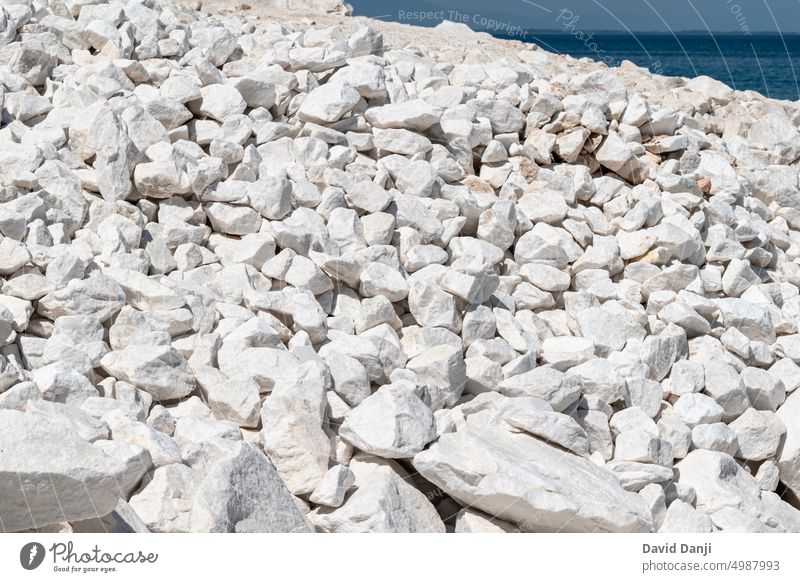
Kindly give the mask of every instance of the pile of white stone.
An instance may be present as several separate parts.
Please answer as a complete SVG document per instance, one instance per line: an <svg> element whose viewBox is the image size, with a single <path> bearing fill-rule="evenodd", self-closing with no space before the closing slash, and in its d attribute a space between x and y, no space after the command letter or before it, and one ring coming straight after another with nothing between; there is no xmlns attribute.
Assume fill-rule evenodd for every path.
<svg viewBox="0 0 800 582"><path fill-rule="evenodd" d="M0 0L0 531L325 532L625 531L630 532L800 531L800 187L800 111L795 105L733 90L708 78L685 80L653 76L627 63L616 69L506 43L501 59L485 59L485 38L447 25L440 32L468 39L463 48L393 45L358 19L343 27L272 23L240 13L214 17L153 0Z"/></svg>

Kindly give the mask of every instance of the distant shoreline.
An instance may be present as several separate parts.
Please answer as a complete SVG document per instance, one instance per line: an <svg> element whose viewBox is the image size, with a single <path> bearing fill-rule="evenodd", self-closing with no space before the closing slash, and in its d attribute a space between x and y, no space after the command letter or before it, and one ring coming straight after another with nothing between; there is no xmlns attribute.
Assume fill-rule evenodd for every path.
<svg viewBox="0 0 800 582"><path fill-rule="evenodd" d="M724 36L733 37L738 36L779 37L800 36L800 32L762 31L749 31L746 35L740 30L721 31L695 30L655 31L600 29L586 29L585 32L597 35L612 36L616 35L621 36L674 36ZM562 28L534 29L527 29L519 27L521 31L529 35L567 35L570 33ZM448 20L436 19L423 19L414 21L412 25L430 28L436 26ZM363 14L356 14L353 16L376 19L388 22L395 22L403 24L412 24L402 19L392 19ZM506 38L501 32L478 28L469 27L475 32L486 33L499 38Z"/></svg>
<svg viewBox="0 0 800 582"><path fill-rule="evenodd" d="M551 53L569 55L575 59L589 58L615 68L627 60L658 75L689 78L705 75L721 81L734 89L756 91L773 98L795 101L800 98L800 33L711 31L691 30L662 32L654 31L584 30L567 24L561 29L526 29L516 25L508 27L485 28L474 23L463 21L454 24L499 40L514 41L535 45ZM440 17L414 21L412 25L430 29L443 23ZM382 21L409 24L402 19L383 18Z"/></svg>
<svg viewBox="0 0 800 582"><path fill-rule="evenodd" d="M588 30L585 32L600 35L613 35L628 36L632 35L653 36L672 36L673 34L679 36L709 36L707 35L732 37L739 36L744 36L744 34L738 31L672 31L663 32L657 31L632 31L600 30ZM784 33L780 32L759 31L748 34L747 36L771 36L778 37L785 36L800 36L799 32L788 32ZM557 29L529 29L525 31L530 34L545 35L562 35L570 33Z"/></svg>

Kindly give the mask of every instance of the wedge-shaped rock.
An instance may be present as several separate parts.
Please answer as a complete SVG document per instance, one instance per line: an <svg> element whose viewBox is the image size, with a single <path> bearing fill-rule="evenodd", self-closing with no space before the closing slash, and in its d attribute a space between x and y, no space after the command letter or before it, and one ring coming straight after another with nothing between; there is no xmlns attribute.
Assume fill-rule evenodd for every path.
<svg viewBox="0 0 800 582"><path fill-rule="evenodd" d="M539 438L545 442L560 446L579 455L586 456L589 451L589 439L587 433L574 418L563 414L550 411L541 411L530 409L515 409L506 413L503 418L509 425Z"/></svg>
<svg viewBox="0 0 800 582"><path fill-rule="evenodd" d="M628 491L639 491L650 484L657 483L663 483L672 479L674 475L672 468L670 468L650 463L643 463L632 461L628 461L612 460L605 465L605 468L613 473L620 483L623 488Z"/></svg>
<svg viewBox="0 0 800 582"><path fill-rule="evenodd" d="M590 461L559 449L523 433L515 433L502 427L469 422L456 432L443 435L428 449L415 456L413 464L420 474L461 503L516 524L524 531L553 532L649 532L652 526L652 517L643 499L624 490L613 475Z"/></svg>

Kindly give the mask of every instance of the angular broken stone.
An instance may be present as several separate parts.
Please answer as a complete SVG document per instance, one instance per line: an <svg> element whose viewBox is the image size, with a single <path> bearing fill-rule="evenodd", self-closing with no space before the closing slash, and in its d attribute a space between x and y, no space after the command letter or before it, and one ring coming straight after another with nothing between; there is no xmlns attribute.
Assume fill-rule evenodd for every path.
<svg viewBox="0 0 800 582"><path fill-rule="evenodd" d="M328 470L319 484L310 497L311 502L329 507L339 507L343 502L347 491L355 485L355 476L350 469L342 465L336 465Z"/></svg>
<svg viewBox="0 0 800 582"><path fill-rule="evenodd" d="M476 510L465 508L460 511L456 517L455 528L455 533L519 533L519 529L510 523L491 517L484 513Z"/></svg>
<svg viewBox="0 0 800 582"><path fill-rule="evenodd" d="M557 412L562 412L577 401L581 393L581 384L575 378L556 369L547 366L537 368L521 374L505 379L500 385L498 391L502 394L513 397L526 396L531 396L539 398L549 403L553 410Z"/></svg>
<svg viewBox="0 0 800 582"><path fill-rule="evenodd" d="M691 452L683 461L676 465L680 483L692 486L696 492L696 508L713 518L715 513L726 508L738 508L742 514L772 527L779 527L778 531L784 530L780 504L766 504L762 498L761 490L755 479L737 464L732 457L724 453L702 450Z"/></svg>
<svg viewBox="0 0 800 582"><path fill-rule="evenodd" d="M158 468L144 479L141 486L130 499L130 504L146 525L150 531L159 533L189 532L192 504L192 497L200 476L191 468L182 464L172 464Z"/></svg>
<svg viewBox="0 0 800 582"><path fill-rule="evenodd" d="M82 520L102 517L114 510L119 500L133 489L150 466L150 456L143 448L121 446L107 448L91 444L80 437L69 420L12 410L0 410L2 438L5 451L0 457L0 472L2 487L2 521L5 531L20 531L65 521ZM136 462L128 462L132 455ZM52 451L61 451L56 456Z"/></svg>
<svg viewBox="0 0 800 582"><path fill-rule="evenodd" d="M777 451L782 438L786 431L783 421L773 413L769 411L759 411L751 408L729 424L736 435L738 450L735 456L748 460L759 461L773 456Z"/></svg>
<svg viewBox="0 0 800 582"><path fill-rule="evenodd" d="M101 365L108 374L118 379L123 380L151 394L156 401L181 398L192 392L196 385L196 381L182 355L171 346L165 345L146 346L138 345L131 345L122 350L109 352L101 360Z"/></svg>
<svg viewBox="0 0 800 582"><path fill-rule="evenodd" d="M444 435L427 450L417 454L413 462L416 469L427 479L461 502L516 524L525 531L650 531L652 518L643 500L623 490L613 476L590 461L579 458L522 433L513 433L498 427L472 426L468 423L462 430ZM542 490L533 485L543 481L553 484L553 489ZM479 481L464 478L469 474L483 475ZM510 506L506 500L510 497L518 500Z"/></svg>
<svg viewBox="0 0 800 582"><path fill-rule="evenodd" d="M706 515L698 511L688 504L680 500L674 500L668 508L661 526L658 530L661 533L711 533L713 530L713 525L711 519Z"/></svg>
<svg viewBox="0 0 800 582"><path fill-rule="evenodd" d="M309 513L309 518L318 531L335 533L364 533L368 532L387 533L442 533L446 530L434 507L425 495L404 479L406 473L393 462L367 456L353 458L349 466L355 478L355 489L339 508L331 508L322 506Z"/></svg>
<svg viewBox="0 0 800 582"><path fill-rule="evenodd" d="M269 460L251 444L240 442L232 445L226 454L211 466L197 486L193 496L189 530L196 532L280 533L308 532L309 528L305 518Z"/></svg>
<svg viewBox="0 0 800 582"><path fill-rule="evenodd" d="M510 411L503 416L503 420L513 427L538 437L545 442L560 446L578 455L585 456L589 451L589 439L585 430L571 417L555 412L517 409Z"/></svg>
<svg viewBox="0 0 800 582"><path fill-rule="evenodd" d="M356 90L346 82L329 82L315 89L309 93L298 110L298 116L304 121L319 123L331 123L339 120L358 103L360 96Z"/></svg>
<svg viewBox="0 0 800 582"><path fill-rule="evenodd" d="M800 412L800 392L794 392L778 410L776 415L783 423L786 428L786 435L777 454L777 458L781 481L797 495L800 490L800 476L797 471L797 467L800 466L800 421L798 421Z"/></svg>
<svg viewBox="0 0 800 582"><path fill-rule="evenodd" d="M433 413L417 396L403 387L390 384L382 387L347 413L339 430L340 437L356 448L370 454L385 458L407 458L412 457L424 448L435 436Z"/></svg>
<svg viewBox="0 0 800 582"><path fill-rule="evenodd" d="M296 0L301 22L259 18L261 8L222 14L219 7L97 0L61 3L23 1L0 8L0 102L6 115L0 138L0 409L19 430L5 440L44 439L46 445L27 452L25 478L0 497L0 527L42 531L649 531L800 531L800 513L790 505L800 493L798 256L800 135L793 103L735 90L707 77L674 81L625 65L616 68L478 37L465 25L443 24L430 36L405 24L357 23L342 0ZM41 507L25 514L18 488L34 488ZM83 475L99 503L93 510L72 484ZM65 499L61 510L47 493L49 473Z"/></svg>
<svg viewBox="0 0 800 582"><path fill-rule="evenodd" d="M427 129L441 118L442 112L439 108L431 105L420 99L407 101L403 103L395 103L369 109L366 115L367 120L376 127L387 129L393 128L402 129L408 129L420 131Z"/></svg>
<svg viewBox="0 0 800 582"><path fill-rule="evenodd" d="M269 397L265 399L261 412L262 423L261 440L264 449L290 491L294 494L312 493L327 471L331 444L323 428L326 424L325 411L327 402L325 396L327 378L319 363L309 362L298 367L294 380L276 384Z"/></svg>

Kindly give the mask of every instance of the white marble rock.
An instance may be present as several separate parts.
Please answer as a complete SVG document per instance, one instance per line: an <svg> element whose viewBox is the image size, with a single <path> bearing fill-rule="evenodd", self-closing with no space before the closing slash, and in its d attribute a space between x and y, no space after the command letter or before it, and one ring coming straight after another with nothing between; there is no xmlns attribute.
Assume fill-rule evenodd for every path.
<svg viewBox="0 0 800 582"><path fill-rule="evenodd" d="M355 17L342 0L305 0L257 3L248 10L179 0L10 1L0 7L0 181L0 490L0 529L15 531L291 532L800 531L800 332L798 104L732 89L706 76L683 80L551 53L536 45L500 41L449 22L431 30Z"/></svg>

